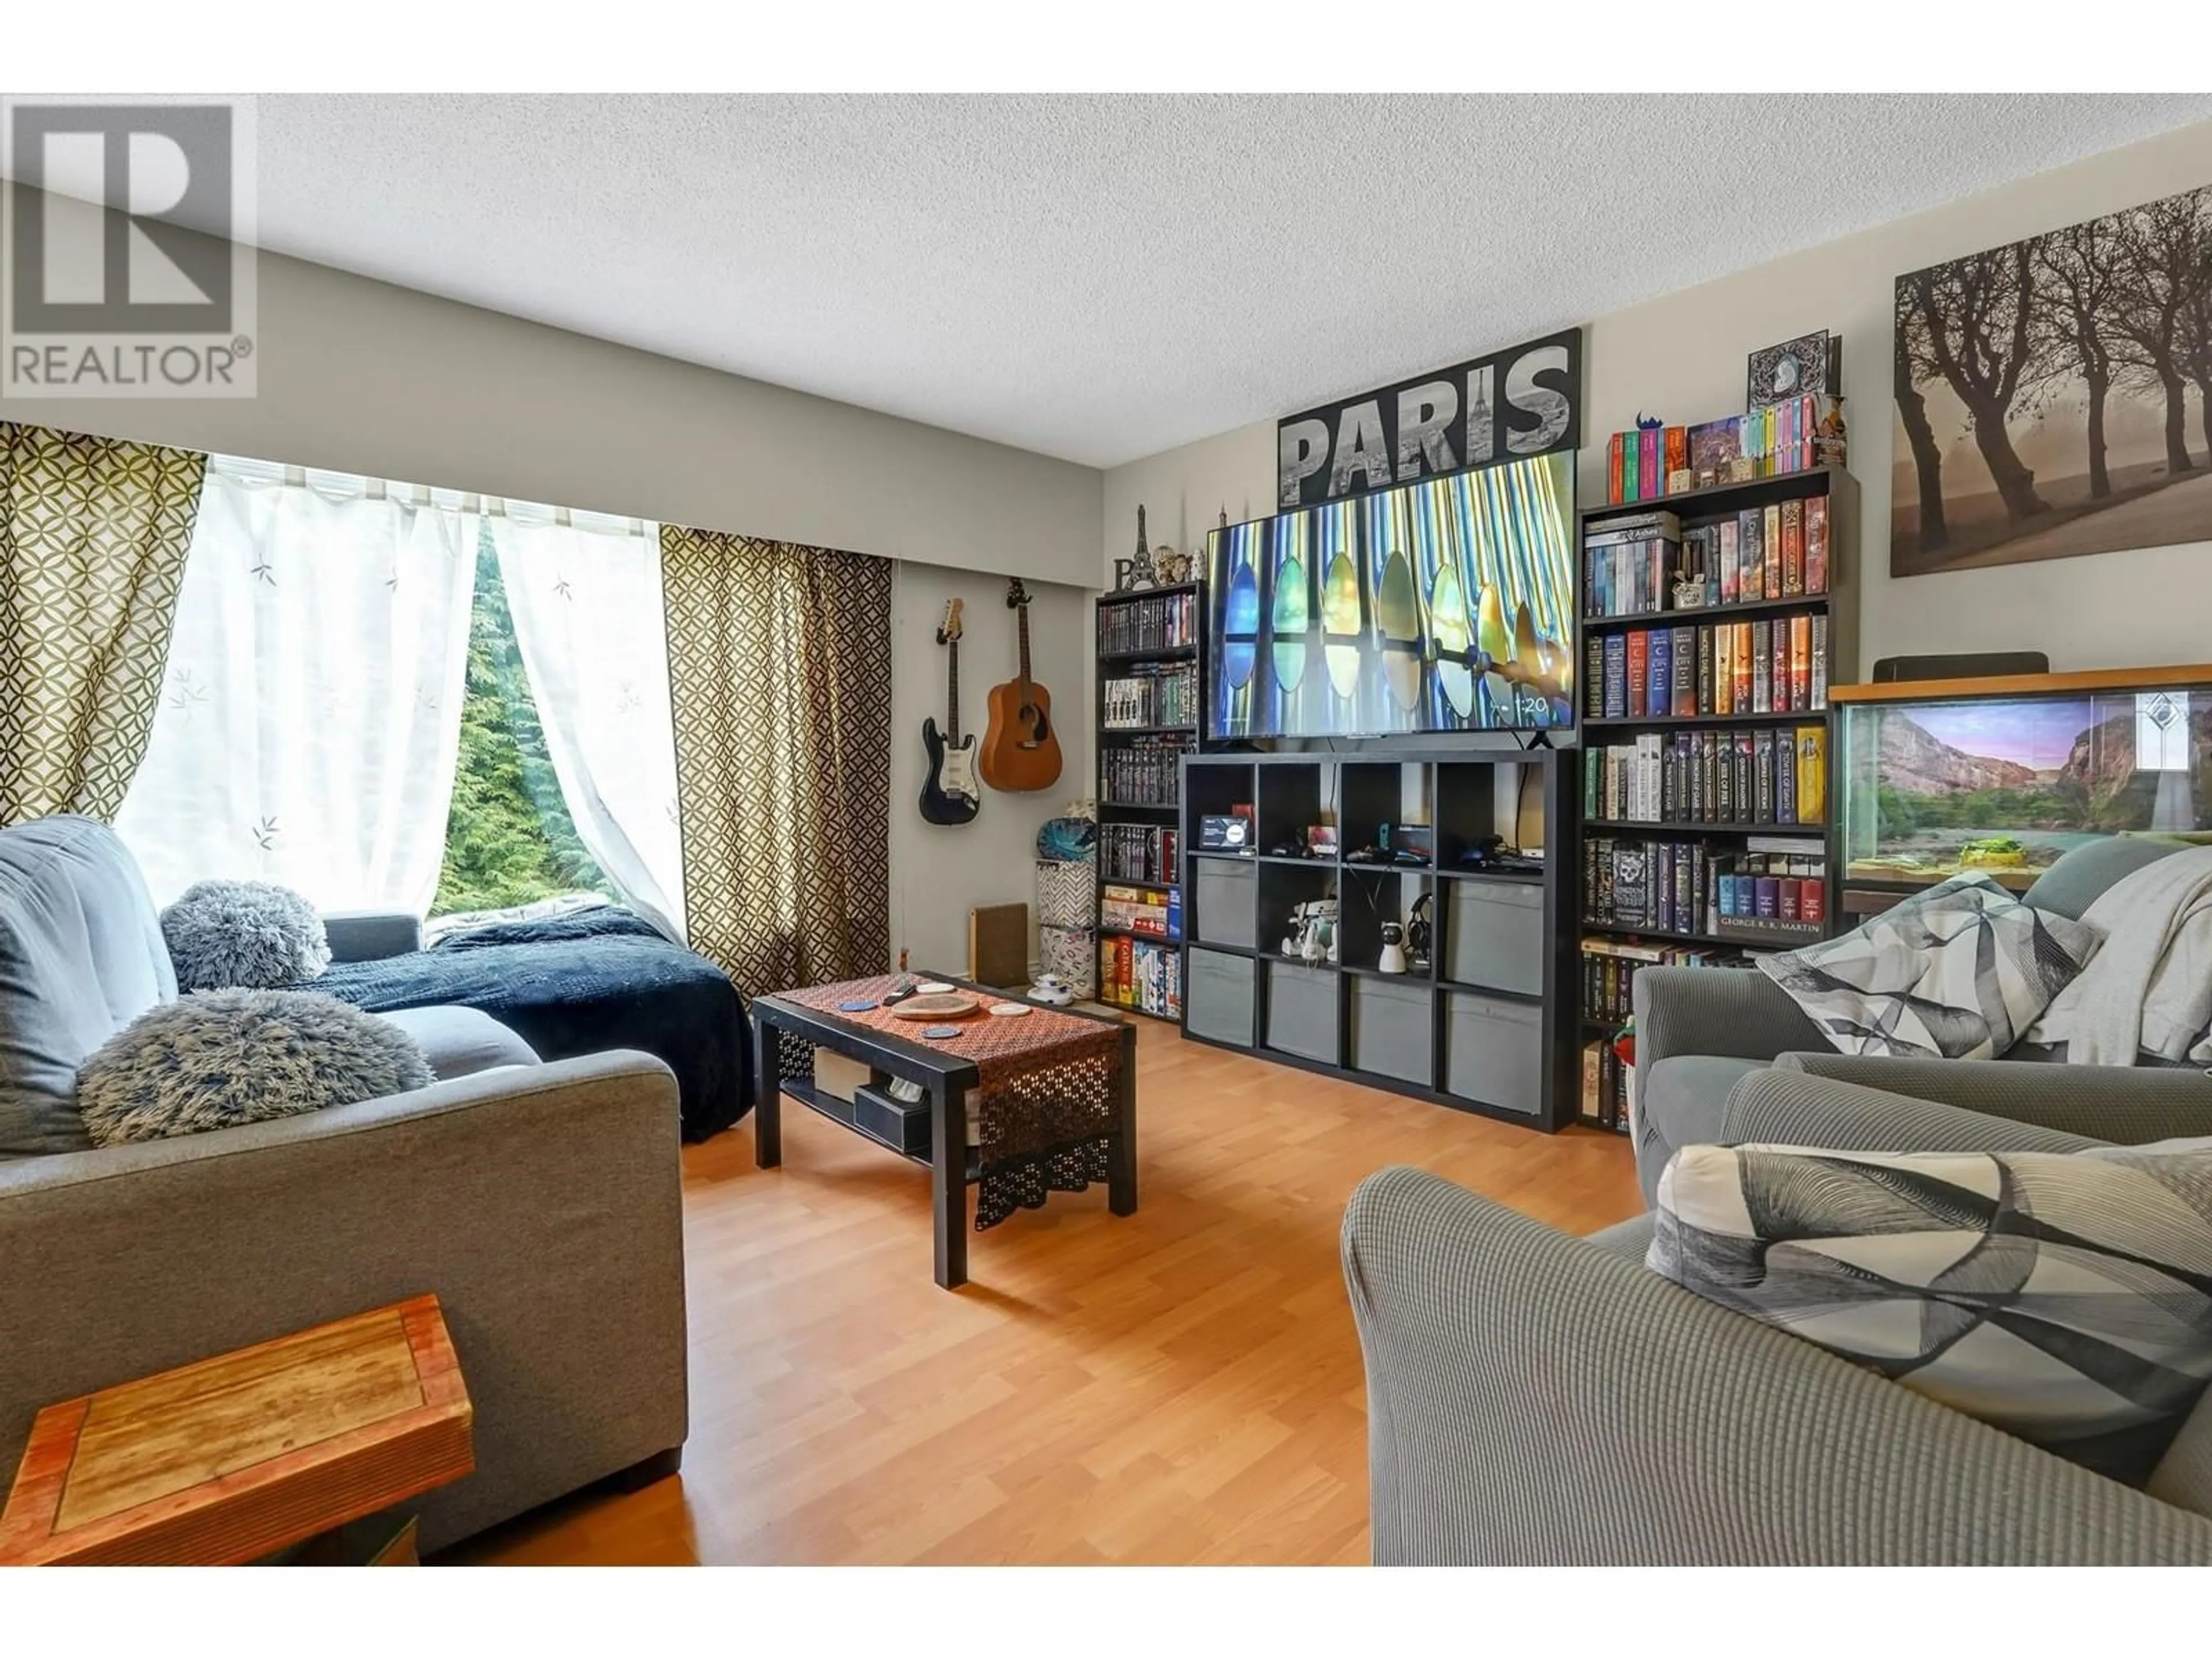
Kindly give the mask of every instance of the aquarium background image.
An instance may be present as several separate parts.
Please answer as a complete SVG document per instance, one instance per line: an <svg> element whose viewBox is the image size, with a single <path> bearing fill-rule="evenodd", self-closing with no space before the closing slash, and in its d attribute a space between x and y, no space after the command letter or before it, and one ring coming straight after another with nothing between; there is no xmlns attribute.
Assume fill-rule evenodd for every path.
<svg viewBox="0 0 2212 1659"><path fill-rule="evenodd" d="M1980 868L2021 885L2075 846L2122 831L2192 834L2212 827L2212 686L1917 705L1845 705L1842 713L1844 851L1847 871L1853 875L1916 881L1941 879L1964 868Z"/></svg>
<svg viewBox="0 0 2212 1659"><path fill-rule="evenodd" d="M1565 452L1401 487L1214 532L1208 550L1212 663L1206 737L1353 736L1570 726L1575 690L1572 455Z"/></svg>

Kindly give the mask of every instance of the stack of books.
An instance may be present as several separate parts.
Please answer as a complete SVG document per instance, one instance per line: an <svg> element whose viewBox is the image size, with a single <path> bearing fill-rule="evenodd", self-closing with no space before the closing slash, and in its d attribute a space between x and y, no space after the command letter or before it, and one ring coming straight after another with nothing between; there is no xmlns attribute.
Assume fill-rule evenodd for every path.
<svg viewBox="0 0 2212 1659"><path fill-rule="evenodd" d="M1583 1006L1591 1019L1610 1023L1624 1023L1632 1015L1632 981L1642 967L1652 965L1703 966L1716 965L1726 953L1711 947L1694 947L1592 937L1583 940Z"/></svg>
<svg viewBox="0 0 2212 1659"><path fill-rule="evenodd" d="M1181 950L1173 945L1124 938L1102 938L1099 942L1100 1000L1170 1019L1180 1018L1182 1012Z"/></svg>
<svg viewBox="0 0 2212 1659"><path fill-rule="evenodd" d="M1104 730L1164 726L1195 726L1199 714L1198 671L1195 665L1152 666L1106 680L1104 689Z"/></svg>
<svg viewBox="0 0 2212 1659"><path fill-rule="evenodd" d="M1685 933L1705 932L1714 855L1703 842L1658 841L1641 838L1592 837L1583 844L1584 921L1589 925Z"/></svg>
<svg viewBox="0 0 2212 1659"><path fill-rule="evenodd" d="M1686 608L1678 604L1677 585L1692 583L1703 607L1824 595L1829 591L1832 570L1830 505L1826 495L1785 501L1684 532L1678 515L1666 510L1602 520L1583 538L1585 617L1594 621L1632 617Z"/></svg>
<svg viewBox="0 0 2212 1659"><path fill-rule="evenodd" d="M1636 430L1611 434L1607 446L1607 503L1623 503L1661 498L1668 493L1668 476L1689 470L1688 428L1640 425Z"/></svg>
<svg viewBox="0 0 2212 1659"><path fill-rule="evenodd" d="M1841 397L1809 392L1721 419L1684 427L1656 425L1612 434L1607 442L1607 483L1608 504L1633 503L1724 483L1738 483L1846 463L1847 441Z"/></svg>
<svg viewBox="0 0 2212 1659"><path fill-rule="evenodd" d="M1100 921L1102 927L1147 935L1177 941L1182 935L1180 890L1175 888L1154 889L1119 884L1105 885L1101 893Z"/></svg>
<svg viewBox="0 0 2212 1659"><path fill-rule="evenodd" d="M1177 803L1180 759L1194 746L1189 737L1149 736L1115 745L1101 745L1100 774L1109 805L1173 805Z"/></svg>
<svg viewBox="0 0 2212 1659"><path fill-rule="evenodd" d="M1606 520L1585 534L1583 582L1585 617L1598 620L1653 614L1673 607L1672 587L1681 574L1682 531L1678 515L1662 511Z"/></svg>
<svg viewBox="0 0 2212 1659"><path fill-rule="evenodd" d="M1816 726L1646 733L1629 743L1589 750L1584 764L1584 813L1589 819L1647 823L1668 822L1723 826L1783 824L1816 827L1826 823L1826 728Z"/></svg>
<svg viewBox="0 0 2212 1659"><path fill-rule="evenodd" d="M1177 832L1173 829L1139 824L1107 823L1097 826L1097 845L1102 874L1107 879L1149 884L1170 884L1176 880Z"/></svg>
<svg viewBox="0 0 2212 1659"><path fill-rule="evenodd" d="M1125 656L1181 649L1196 644L1199 627L1197 594L1189 592L1128 599L1110 599L1098 606L1098 650L1100 654Z"/></svg>
<svg viewBox="0 0 2212 1659"><path fill-rule="evenodd" d="M1582 1114L1605 1129L1625 1135L1632 1133L1623 1068L1611 1041L1595 1041L1585 1045L1583 1054Z"/></svg>
<svg viewBox="0 0 2212 1659"><path fill-rule="evenodd" d="M1809 941L1821 937L1826 930L1826 857L1790 845L1764 846L1753 837L1746 852L1723 861L1712 881L1713 913L1709 930L1725 937L1734 933L1767 937L1778 932L1802 931Z"/></svg>
<svg viewBox="0 0 2212 1659"><path fill-rule="evenodd" d="M1587 635L1583 697L1587 719L1640 720L1735 714L1822 711L1827 705L1828 617L1800 613L1745 622L1681 625Z"/></svg>
<svg viewBox="0 0 2212 1659"><path fill-rule="evenodd" d="M1802 927L1810 939L1820 937L1826 915L1826 859L1808 842L1751 837L1741 851L1693 842L1601 836L1585 841L1583 851L1583 920L1588 926L1682 933L1729 934L1762 939L1778 931Z"/></svg>

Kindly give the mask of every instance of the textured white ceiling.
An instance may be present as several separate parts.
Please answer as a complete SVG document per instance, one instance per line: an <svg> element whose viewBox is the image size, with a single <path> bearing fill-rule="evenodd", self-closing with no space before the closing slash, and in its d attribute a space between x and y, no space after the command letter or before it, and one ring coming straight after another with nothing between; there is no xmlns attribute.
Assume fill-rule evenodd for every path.
<svg viewBox="0 0 2212 1659"><path fill-rule="evenodd" d="M264 246L409 287L1101 467L1462 358L2212 114L2212 95L2149 96L1234 97L265 97L260 101L259 221Z"/></svg>

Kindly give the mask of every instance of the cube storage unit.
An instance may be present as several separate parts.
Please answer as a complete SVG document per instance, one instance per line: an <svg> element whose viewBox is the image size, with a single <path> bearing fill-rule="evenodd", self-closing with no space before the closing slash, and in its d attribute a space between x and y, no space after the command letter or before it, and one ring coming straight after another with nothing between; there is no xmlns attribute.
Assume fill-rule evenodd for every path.
<svg viewBox="0 0 2212 1659"><path fill-rule="evenodd" d="M1181 839L1186 894L1185 1036L1490 1116L1555 1131L1577 1116L1573 876L1559 850L1572 828L1579 778L1571 750L1409 747L1322 753L1194 753L1182 761ZM1383 927L1419 914L1431 923L1429 951L1401 973L1382 972ZM1545 854L1537 872L1502 871L1470 860L1491 836ZM1201 851L1200 819L1237 815L1251 820L1245 852ZM1307 924L1334 904L1334 960L1310 960L1317 930Z"/></svg>

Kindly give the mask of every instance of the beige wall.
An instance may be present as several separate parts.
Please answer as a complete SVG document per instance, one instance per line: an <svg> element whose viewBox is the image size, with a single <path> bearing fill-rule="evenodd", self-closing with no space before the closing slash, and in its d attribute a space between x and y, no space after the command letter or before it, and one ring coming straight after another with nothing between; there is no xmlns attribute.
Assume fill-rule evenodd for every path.
<svg viewBox="0 0 2212 1659"><path fill-rule="evenodd" d="M1097 564L1100 473L1085 468L574 335L293 259L264 254L259 263L259 396L236 401L0 400L0 417L855 550L898 560L890 700L895 732L890 848L894 941L939 967L964 968L969 907L1030 896L1035 828L1068 796L1088 794L1090 702L1085 596ZM1014 672L1004 576L1016 573L1036 584L1036 669L1066 708L1066 768L1060 787L1036 797L988 795L977 824L953 832L920 820L921 720L943 705L944 681L933 631L947 594L958 591L977 612L963 714L981 732L987 687Z"/></svg>
<svg viewBox="0 0 2212 1659"><path fill-rule="evenodd" d="M1602 499L1603 434L1628 427L1639 413L1689 423L1741 409L1746 354L1759 346L1824 325L1843 335L1853 472L1861 485L1861 672L1879 655L2015 647L2044 648L2059 670L2212 660L2212 523L2203 543L1893 580L1887 574L1893 408L1889 395L1893 280L1912 270L2212 181L2212 123L2203 123L1595 319L1586 338L1587 396L1581 486L1583 501ZM1273 511L1274 442L1272 420L1111 470L1104 481L1103 535L1109 562L1132 544L1137 501L1188 537L1193 520L1209 526L1221 499L1234 520ZM1475 328L1467 343L1469 353L1501 343Z"/></svg>
<svg viewBox="0 0 2212 1659"><path fill-rule="evenodd" d="M1018 673L1018 640L1003 577L907 563L899 568L895 594L892 651L891 921L893 951L907 947L915 966L964 974L968 960L968 911L982 903L1024 902L1035 911L1036 832L1071 799L1090 797L1091 693L1081 665L1087 659L1090 602L1086 593L1071 586L1031 584L1032 673L1050 692L1063 755L1063 774L1054 787L1032 793L1005 793L985 787L977 818L957 828L931 825L921 818L917 802L927 767L920 727L927 715L945 725L945 653L934 640L948 600L957 596L965 602L961 655L961 724L981 741L985 729L988 691Z"/></svg>
<svg viewBox="0 0 2212 1659"><path fill-rule="evenodd" d="M258 397L236 400L0 399L2 417L917 561L1071 583L1089 582L1097 566L1100 477L1097 471L655 356L289 258L265 254L258 260Z"/></svg>

